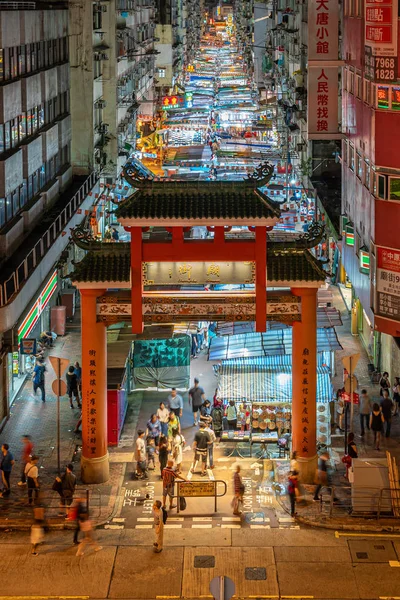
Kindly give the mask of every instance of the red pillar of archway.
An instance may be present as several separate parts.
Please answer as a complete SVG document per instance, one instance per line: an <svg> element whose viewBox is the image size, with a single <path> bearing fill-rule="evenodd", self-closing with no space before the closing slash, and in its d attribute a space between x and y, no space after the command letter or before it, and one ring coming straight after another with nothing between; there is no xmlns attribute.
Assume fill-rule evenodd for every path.
<svg viewBox="0 0 400 600"><path fill-rule="evenodd" d="M131 294L132 314L131 318L132 326L132 333L137 334L142 333L144 328L142 298L143 300L143 284L142 261L143 256L142 241L142 229L139 227L130 227L131 238L131 242L130 246L131 250Z"/></svg>
<svg viewBox="0 0 400 600"><path fill-rule="evenodd" d="M316 402L317 380L317 288L293 288L291 293L301 297L301 322L293 322L292 359L292 444L293 450L297 450L302 482L314 482L317 459L316 442Z"/></svg>
<svg viewBox="0 0 400 600"><path fill-rule="evenodd" d="M105 483L109 478L109 464L107 430L107 342L106 327L102 322L97 322L96 307L97 297L105 293L105 290L87 289L81 289L81 325L82 347L82 444L81 475L84 483Z"/></svg>
<svg viewBox="0 0 400 600"><path fill-rule="evenodd" d="M267 262L267 230L265 226L255 226L255 244L256 274L255 293L256 315L256 331L263 333L266 331L267 290L267 272L266 268Z"/></svg>

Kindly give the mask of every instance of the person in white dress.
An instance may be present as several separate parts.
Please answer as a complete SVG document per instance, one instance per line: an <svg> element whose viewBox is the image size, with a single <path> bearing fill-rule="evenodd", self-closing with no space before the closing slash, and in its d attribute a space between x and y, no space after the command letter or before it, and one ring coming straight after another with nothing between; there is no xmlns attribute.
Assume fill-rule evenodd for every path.
<svg viewBox="0 0 400 600"><path fill-rule="evenodd" d="M181 472L181 466L183 459L183 448L185 444L185 439L182 435L176 427L173 432L172 443L172 447L171 452L175 463L176 471L179 475Z"/></svg>

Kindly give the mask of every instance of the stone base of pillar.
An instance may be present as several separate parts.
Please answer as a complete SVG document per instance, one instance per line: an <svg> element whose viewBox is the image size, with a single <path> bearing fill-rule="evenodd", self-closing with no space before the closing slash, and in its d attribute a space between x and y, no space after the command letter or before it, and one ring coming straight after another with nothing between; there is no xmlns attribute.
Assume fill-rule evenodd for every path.
<svg viewBox="0 0 400 600"><path fill-rule="evenodd" d="M109 456L108 452L105 456L96 458L91 458L81 457L81 478L83 483L90 484L99 484L107 482L109 478Z"/></svg>
<svg viewBox="0 0 400 600"><path fill-rule="evenodd" d="M313 457L306 457L308 458L301 457L297 457L297 461L299 466L300 473L299 474L299 479L301 483L310 484L314 484L316 479L316 474L318 463L318 454Z"/></svg>

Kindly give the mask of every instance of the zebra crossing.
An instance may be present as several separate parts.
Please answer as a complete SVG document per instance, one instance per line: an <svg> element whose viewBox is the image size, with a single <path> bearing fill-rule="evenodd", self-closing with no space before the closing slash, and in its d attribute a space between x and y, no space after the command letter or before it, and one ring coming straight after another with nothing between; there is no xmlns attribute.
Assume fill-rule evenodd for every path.
<svg viewBox="0 0 400 600"><path fill-rule="evenodd" d="M173 529L208 529L219 528L224 530L229 529L256 529L261 530L278 529L286 529L297 530L301 528L292 517L278 517L275 524L272 524L270 519L266 517L262 518L246 519L252 513L243 513L242 516L168 516L167 522L164 526L164 530ZM110 523L105 525L103 529L112 530L129 529L144 530L153 528L153 517L137 517L136 522L126 527L125 518L113 518Z"/></svg>

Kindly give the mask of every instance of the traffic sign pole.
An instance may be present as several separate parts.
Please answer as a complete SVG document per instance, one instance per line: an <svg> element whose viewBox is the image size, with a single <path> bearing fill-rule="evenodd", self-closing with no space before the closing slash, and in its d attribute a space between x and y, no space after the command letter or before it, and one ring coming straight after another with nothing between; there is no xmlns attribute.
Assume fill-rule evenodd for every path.
<svg viewBox="0 0 400 600"><path fill-rule="evenodd" d="M60 475L61 468L60 463L61 463L60 452L60 396L61 366L61 362L58 358L57 365L58 386L57 401L57 454L58 474Z"/></svg>

